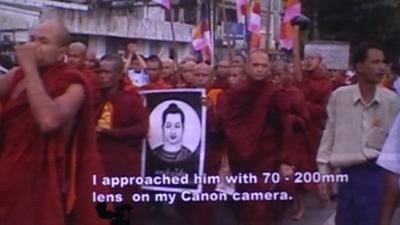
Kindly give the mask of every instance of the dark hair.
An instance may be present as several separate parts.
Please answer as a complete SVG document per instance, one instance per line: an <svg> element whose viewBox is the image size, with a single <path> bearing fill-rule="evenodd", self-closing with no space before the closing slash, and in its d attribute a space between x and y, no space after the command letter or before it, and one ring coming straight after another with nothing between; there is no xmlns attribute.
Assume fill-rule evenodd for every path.
<svg viewBox="0 0 400 225"><path fill-rule="evenodd" d="M167 115L170 114L179 114L181 117L182 121L182 125L184 125L185 121L185 117L183 112L175 103L171 103L163 113L162 116L162 123L164 126L166 119Z"/></svg>
<svg viewBox="0 0 400 225"><path fill-rule="evenodd" d="M119 73L123 73L124 65L124 63L120 55L114 54L107 54L102 57L101 57L100 61L110 61L114 63L114 69Z"/></svg>
<svg viewBox="0 0 400 225"><path fill-rule="evenodd" d="M365 42L356 46L353 51L352 63L354 67L357 63L361 63L363 62L367 59L368 53L368 52L370 49L374 49L381 50L383 53L383 48L382 48L378 45L376 43L370 42Z"/></svg>
<svg viewBox="0 0 400 225"><path fill-rule="evenodd" d="M159 66L157 67L160 69L162 69L162 62L158 56L156 55L151 55L147 58L146 62L147 60L147 62L158 63Z"/></svg>

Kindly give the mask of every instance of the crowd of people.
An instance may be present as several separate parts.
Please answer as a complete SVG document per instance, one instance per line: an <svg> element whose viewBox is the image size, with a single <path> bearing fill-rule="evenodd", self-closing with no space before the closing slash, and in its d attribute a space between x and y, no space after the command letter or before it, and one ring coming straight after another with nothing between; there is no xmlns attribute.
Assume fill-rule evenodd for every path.
<svg viewBox="0 0 400 225"><path fill-rule="evenodd" d="M397 140L397 131L400 121L396 118L400 105L396 92L400 90L396 74L400 74L398 60L391 64L385 62L384 53L378 45L363 43L353 49L352 71L327 70L319 53L307 54L303 61L295 53L293 62L278 60L272 62L265 50L252 51L248 55L240 54L218 61L214 67L191 56L185 57L178 63L171 59L162 59L155 55L143 57L134 43L128 44L125 55L107 54L98 59L83 43L72 41L67 29L58 21L48 20L36 27L29 42L15 47L19 65L0 77L0 192L2 196L0 203L0 223L4 225L96 225L109 223L98 217L92 199L92 192L105 193L110 191L91 184L93 174L112 176L141 176L141 144L149 129L149 114L141 98L140 91L191 88L206 89L207 99L198 99L207 107L205 169L206 175L219 175L221 163L226 158L232 174L251 173L263 179L263 172L277 172L290 179L277 185L269 183L236 184L236 192L262 192L285 190L294 197L293 201L258 201L228 202L228 207L233 210L238 225L281 224L291 206L295 209L291 219L301 220L305 213L304 198L305 193L314 193L319 196L322 205L327 205L331 199L334 185L326 182L294 184L293 179L294 172L320 172L324 174L347 174L350 181L338 184L336 225L389 225L394 211L399 190L400 156ZM175 209L191 224L215 224L215 202L178 202ZM135 203L129 216L132 224L145 224L149 216L147 203ZM144 191L136 185L111 191L127 195ZM204 186L204 192L215 192L215 185Z"/></svg>

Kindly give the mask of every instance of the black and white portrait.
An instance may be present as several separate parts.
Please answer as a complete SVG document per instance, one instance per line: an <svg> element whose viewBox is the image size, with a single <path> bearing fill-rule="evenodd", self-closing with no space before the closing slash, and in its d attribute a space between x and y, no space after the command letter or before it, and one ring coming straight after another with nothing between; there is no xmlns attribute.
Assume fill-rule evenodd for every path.
<svg viewBox="0 0 400 225"><path fill-rule="evenodd" d="M191 181L195 174L202 174L204 165L205 123L205 108L200 101L205 94L203 90L193 89L184 89L176 90L149 91L143 92L145 99L145 103L150 113L150 127L148 136L143 145L142 166L142 176L164 176L176 177L188 176L189 182L184 184L163 186L144 186L145 189L167 191L181 191L186 190L201 191L201 185L195 184Z"/></svg>

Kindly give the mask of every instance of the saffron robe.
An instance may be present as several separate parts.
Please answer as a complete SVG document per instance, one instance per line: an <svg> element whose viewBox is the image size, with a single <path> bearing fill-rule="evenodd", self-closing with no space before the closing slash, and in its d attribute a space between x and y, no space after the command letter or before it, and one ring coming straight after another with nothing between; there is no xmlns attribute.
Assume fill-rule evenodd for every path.
<svg viewBox="0 0 400 225"><path fill-rule="evenodd" d="M0 224L5 225L65 225L67 218L70 223L76 225L99 225L107 222L98 218L92 198L92 192L97 190L104 191L96 188L91 183L93 174L102 175L102 168L96 146L94 128L93 90L89 82L81 72L66 64L59 64L50 68L41 74L42 82L49 96L53 99L63 94L71 84L81 84L85 90L85 98L83 104L75 117L75 123L71 132L67 132L67 126L51 133L46 134L42 133L31 111L26 91L21 92L17 97L11 98L16 86L23 78L24 74L21 69L17 71L13 79L10 91L5 99L3 115L0 122L0 193L2 197L0 204Z"/></svg>

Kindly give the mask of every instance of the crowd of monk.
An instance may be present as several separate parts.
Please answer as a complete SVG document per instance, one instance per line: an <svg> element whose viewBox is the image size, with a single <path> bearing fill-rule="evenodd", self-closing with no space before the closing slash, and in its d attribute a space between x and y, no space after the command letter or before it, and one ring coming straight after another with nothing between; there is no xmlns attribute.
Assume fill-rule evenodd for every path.
<svg viewBox="0 0 400 225"><path fill-rule="evenodd" d="M207 99L201 102L207 107L205 170L206 175L218 175L223 157L227 158L232 174L249 173L262 177L263 172L278 172L284 177L291 177L295 171L311 172L318 171L316 157L327 119L327 105L332 92L338 88L366 80L361 76L346 76L345 71L329 71L319 54L308 54L301 65L279 60L271 62L267 53L262 50L251 52L246 56L239 54L227 59L221 59L213 69L208 63L197 62L193 56L184 57L177 65L173 59L160 60L158 56L142 57L134 43L128 45L125 57L115 54L108 54L98 59L83 43L71 42L71 37L63 25L52 20L42 22L33 32L31 41L15 47L19 65L6 75L0 76L0 98L1 102L0 129L0 225L97 225L110 223L98 217L91 199L93 188L99 193L108 191L91 185L91 174L114 176L140 176L141 160L141 144L149 129L149 115L140 95L141 90L158 90L180 88L204 88L207 92ZM274 202L262 201L234 202L229 205L240 225L282 224L288 208L294 205L293 219L300 220L305 212L303 197L306 192L320 194L322 204L328 201L326 186L311 183L298 185L288 182L276 185L261 182L249 185L243 184L236 185L236 192L274 191L285 190L294 196L294 202ZM176 202L176 210L191 224L215 224L215 202ZM132 205L131 224L144 224L148 215L148 206L144 203ZM148 83L138 87L130 73L145 73L148 77ZM143 191L137 185L114 192L122 192L127 195ZM392 79L383 79L382 85L392 89ZM203 191L212 193L216 186L206 185ZM385 74L391 74L390 67L386 67Z"/></svg>

